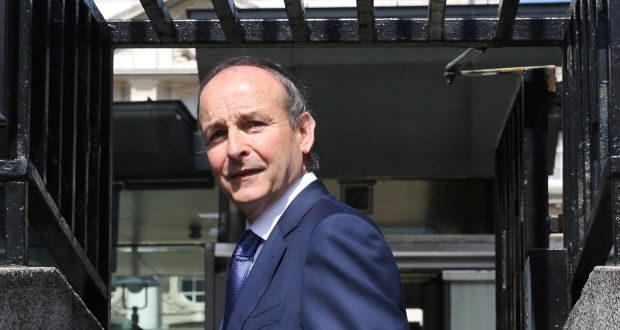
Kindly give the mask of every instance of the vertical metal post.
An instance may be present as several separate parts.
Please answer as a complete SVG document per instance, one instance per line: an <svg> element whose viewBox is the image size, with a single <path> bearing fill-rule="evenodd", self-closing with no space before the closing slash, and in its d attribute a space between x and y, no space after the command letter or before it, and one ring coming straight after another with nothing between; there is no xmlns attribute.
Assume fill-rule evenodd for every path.
<svg viewBox="0 0 620 330"><path fill-rule="evenodd" d="M219 212L218 235L217 242L236 242L244 229L245 223L245 219L236 206L220 191L219 196Z"/></svg>
<svg viewBox="0 0 620 330"><path fill-rule="evenodd" d="M90 145L88 157L88 173L91 179L88 180L87 193L87 211L88 225L86 229L87 241L86 251L89 258L93 264L97 267L99 263L99 246L100 196L100 184L106 184L99 179L101 168L101 115L102 107L101 103L102 81L102 38L100 29L97 23L93 20L91 26L91 47L90 52L91 56L90 67L90 98L89 102L90 114L88 124L90 128L89 134L87 142Z"/></svg>
<svg viewBox="0 0 620 330"><path fill-rule="evenodd" d="M17 58L17 101L16 108L17 112L13 116L9 116L9 120L12 124L10 128L11 143L9 147L12 158L19 158L26 159L29 157L30 137L30 121L31 99L31 69L32 35L32 5L31 1L19 1L19 18L17 27L19 32L18 45L19 56Z"/></svg>
<svg viewBox="0 0 620 330"><path fill-rule="evenodd" d="M569 261L569 273L572 274L579 244L577 225L578 217L577 188L579 180L577 176L577 166L578 166L575 146L578 142L576 138L576 133L577 127L575 114L578 108L576 103L575 78L575 13L573 13L567 27L567 33L565 37L564 47L563 70L563 128L563 176L564 180L563 189L563 198L565 225L564 237L565 241L564 244L568 251Z"/></svg>
<svg viewBox="0 0 620 330"><path fill-rule="evenodd" d="M586 191L587 187L586 176L588 172L588 160L586 156L587 125L584 116L584 110L587 105L584 105L583 84L583 62L582 51L583 38L581 0L577 0L574 7L575 11L574 15L575 19L574 32L575 37L573 51L573 59L574 67L573 71L574 87L573 91L575 108L574 109L574 123L575 127L574 134L576 141L576 148L575 152L576 162L576 197L575 231L576 246L581 246L585 235L585 230L587 218L589 213L586 207Z"/></svg>
<svg viewBox="0 0 620 330"><path fill-rule="evenodd" d="M119 220L120 194L124 188L122 184L117 184L115 183L112 187L111 210L111 218L110 222L111 232L111 247L109 261L109 265L110 273L116 272L117 268L117 251L116 246L118 242Z"/></svg>
<svg viewBox="0 0 620 330"><path fill-rule="evenodd" d="M569 306L568 294L567 290L568 286L566 250L535 249L529 252L528 260L530 268L531 290L531 300L533 315L532 314L533 324L528 328L533 329L558 329L562 328L568 316Z"/></svg>
<svg viewBox="0 0 620 330"><path fill-rule="evenodd" d="M110 40L105 38L102 41L101 66L101 79L102 83L100 92L101 114L100 142L101 144L99 180L99 213L99 263L98 267L99 273L108 286L111 283L110 256L113 240L112 217L119 215L114 212L113 199L116 198L116 210L118 210L118 202L119 192L115 191L112 186L112 162L113 158L112 151L112 115L113 65L113 52L110 46Z"/></svg>
<svg viewBox="0 0 620 330"><path fill-rule="evenodd" d="M88 208L89 163L90 145L90 119L91 105L90 101L91 97L90 93L91 73L91 44L92 40L91 23L92 17L85 4L80 0L79 7L78 71L77 124L76 130L77 134L76 155L76 177L75 200L75 220L74 235L83 248L87 249L88 244L87 239L87 228L89 227Z"/></svg>
<svg viewBox="0 0 620 330"><path fill-rule="evenodd" d="M575 3L575 7L578 13L577 19L579 31L578 40L579 52L577 55L578 62L577 73L580 100L578 109L579 121L581 126L580 133L580 139L583 143L579 144L580 165L581 173L579 176L581 180L579 204L580 204L580 245L582 245L586 235L592 215L592 199L593 187L598 178L591 176L596 173L596 168L592 161L595 148L591 147L593 140L593 132L591 128L592 119L591 114L590 74L589 67L590 60L589 55L589 37L588 33L589 15L587 4L587 0L579 0Z"/></svg>
<svg viewBox="0 0 620 330"><path fill-rule="evenodd" d="M230 210L229 205L230 203L226 196L220 191L218 189L218 203L219 201L218 210L219 215L218 224L218 235L217 242L229 242L230 220Z"/></svg>
<svg viewBox="0 0 620 330"><path fill-rule="evenodd" d="M35 76L31 83L31 90L36 93L32 99L31 104L33 111L30 111L31 121L29 158L45 183L46 179L47 167L49 125L48 120L49 110L50 82L50 41L51 19L51 1L34 0L33 3L32 32L35 37L32 41L32 61L33 72Z"/></svg>
<svg viewBox="0 0 620 330"><path fill-rule="evenodd" d="M10 44L12 39L10 34L8 32L9 26L12 26L11 13L12 8L10 2L2 1L0 4L0 125L5 125L9 106L9 92L10 88L9 83L9 78L11 75L9 63L10 54L9 49L11 48Z"/></svg>
<svg viewBox="0 0 620 330"><path fill-rule="evenodd" d="M78 55L79 33L80 29L79 22L79 0L65 0L65 23L64 74L66 78L64 85L62 127L62 159L61 168L62 172L61 199L60 207L62 215L70 228L75 228L76 169L76 143L77 139L76 134L77 121L78 69Z"/></svg>
<svg viewBox="0 0 620 330"><path fill-rule="evenodd" d="M214 244L205 244L204 253L205 258L204 263L204 267L205 275L204 273L205 303L205 330L216 330L216 312L215 314L216 306L216 290L215 257Z"/></svg>
<svg viewBox="0 0 620 330"><path fill-rule="evenodd" d="M590 157L591 170L590 175L592 184L588 187L590 191L591 201L596 195L597 197L602 183L601 176L603 168L601 160L607 158L602 158L602 152L607 153L601 146L607 144L606 141L601 141L600 137L601 131L600 129L601 115L605 113L599 107L598 97L599 93L598 78L598 64L596 32L596 11L594 6L595 0L583 0L583 10L585 11L587 19L584 25L586 30L585 34L587 55L587 75L583 76L586 80L588 93L588 102L590 134L589 140L591 148Z"/></svg>
<svg viewBox="0 0 620 330"><path fill-rule="evenodd" d="M49 81L54 82L49 85L50 100L49 101L49 128L48 141L47 160L48 168L46 177L48 190L56 203L60 208L61 197L62 165L63 127L62 123L64 102L64 50L65 36L64 28L65 14L65 1L51 1L51 40L50 44L55 46L51 47L50 52L51 59L50 66Z"/></svg>
<svg viewBox="0 0 620 330"><path fill-rule="evenodd" d="M620 264L620 251L619 253L620 245L620 179L617 175L611 178L611 182L612 214L612 233L614 253L613 261L615 265Z"/></svg>
<svg viewBox="0 0 620 330"><path fill-rule="evenodd" d="M597 103L599 126L598 132L599 134L599 146L600 150L599 155L601 160L606 160L610 157L609 132L609 70L609 62L607 49L609 46L609 40L607 12L607 0L595 0L593 11L596 13L596 23L595 27L596 33L594 36L597 62L596 68L597 76L597 85L598 94Z"/></svg>
<svg viewBox="0 0 620 330"><path fill-rule="evenodd" d="M6 263L12 265L17 265L26 266L28 262L28 183L24 181L14 181L5 184L5 205L4 214L6 230Z"/></svg>
<svg viewBox="0 0 620 330"><path fill-rule="evenodd" d="M8 26L20 32L17 43L17 48L14 52L17 64L16 97L16 102L8 111L10 141L9 146L9 153L11 158L27 159L29 155L30 139L31 80L31 60L32 40L31 36L32 26L32 3L28 1L21 1L16 4L18 15L18 25ZM24 181L10 181L5 184L5 208L4 213L6 225L6 260L8 264L28 265L28 183ZM9 30L7 35L15 32Z"/></svg>
<svg viewBox="0 0 620 330"><path fill-rule="evenodd" d="M608 54L609 90L608 96L610 116L609 135L610 146L612 157L616 158L620 157L620 56L620 21L620 5L617 1L608 0L603 3L607 5L607 28L606 32L609 33ZM614 256L614 260L615 264L620 264L620 185L618 175L619 173L613 173L612 186L612 221Z"/></svg>
<svg viewBox="0 0 620 330"><path fill-rule="evenodd" d="M549 232L547 223L548 213L547 153L548 129L548 109L551 95L548 91L547 80L547 74L555 74L543 69L527 72L523 79L525 80L523 94L524 129L522 137L523 155L523 166L522 171L523 175L524 217L524 244L523 249L526 253L530 249L539 248L547 248L549 244Z"/></svg>

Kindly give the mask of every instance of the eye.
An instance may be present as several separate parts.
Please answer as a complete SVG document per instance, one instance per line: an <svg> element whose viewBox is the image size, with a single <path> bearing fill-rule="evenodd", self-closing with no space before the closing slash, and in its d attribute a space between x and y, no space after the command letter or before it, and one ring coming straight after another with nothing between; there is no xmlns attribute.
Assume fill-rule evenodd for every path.
<svg viewBox="0 0 620 330"><path fill-rule="evenodd" d="M259 129L264 127L266 124L260 121L248 121L247 126L248 129L253 130Z"/></svg>
<svg viewBox="0 0 620 330"><path fill-rule="evenodd" d="M218 141L223 139L225 137L226 133L226 131L221 129L216 129L218 130L214 130L208 135L207 144L211 144Z"/></svg>

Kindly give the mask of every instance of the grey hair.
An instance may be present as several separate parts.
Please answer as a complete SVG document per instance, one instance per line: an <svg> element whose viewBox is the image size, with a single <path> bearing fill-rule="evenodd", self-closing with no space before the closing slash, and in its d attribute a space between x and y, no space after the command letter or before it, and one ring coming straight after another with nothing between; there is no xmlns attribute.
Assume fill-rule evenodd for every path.
<svg viewBox="0 0 620 330"><path fill-rule="evenodd" d="M267 71L273 75L281 84L284 87L286 94L284 102L284 106L287 111L288 120L291 128L297 128L299 124L299 117L305 112L311 112L307 104L307 100L303 86L287 71L274 61L264 58L249 56L238 56L229 58L221 62L209 71L207 75L202 80L200 86L198 102L198 117L200 113L200 95L207 84L219 73L228 68L239 66L247 66L256 67ZM319 159L314 144L310 151L307 161L310 171L318 172L319 168Z"/></svg>

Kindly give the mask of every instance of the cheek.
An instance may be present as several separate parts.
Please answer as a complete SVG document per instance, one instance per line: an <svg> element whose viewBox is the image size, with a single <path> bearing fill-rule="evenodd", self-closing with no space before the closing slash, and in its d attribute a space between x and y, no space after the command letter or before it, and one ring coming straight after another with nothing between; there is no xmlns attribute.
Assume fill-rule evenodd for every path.
<svg viewBox="0 0 620 330"><path fill-rule="evenodd" d="M220 173L223 166L223 162L224 160L220 155L220 154L217 150L211 149L212 150L208 150L206 154L208 162L212 170L217 172Z"/></svg>

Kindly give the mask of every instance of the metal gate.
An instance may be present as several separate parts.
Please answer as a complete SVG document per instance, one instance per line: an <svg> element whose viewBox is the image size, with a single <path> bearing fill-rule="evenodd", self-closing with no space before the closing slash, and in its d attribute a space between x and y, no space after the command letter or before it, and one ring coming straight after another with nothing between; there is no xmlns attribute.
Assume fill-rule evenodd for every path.
<svg viewBox="0 0 620 330"><path fill-rule="evenodd" d="M38 261L32 257L31 246L42 243L72 286L103 326L107 327L109 316L109 275L111 187L110 112L111 107L112 51L107 24L91 0L36 0L32 1L1 1L0 6L0 71L0 98L2 113L0 120L8 132L8 144L0 162L0 180L4 187L2 216L6 233L6 265L28 266Z"/></svg>

